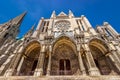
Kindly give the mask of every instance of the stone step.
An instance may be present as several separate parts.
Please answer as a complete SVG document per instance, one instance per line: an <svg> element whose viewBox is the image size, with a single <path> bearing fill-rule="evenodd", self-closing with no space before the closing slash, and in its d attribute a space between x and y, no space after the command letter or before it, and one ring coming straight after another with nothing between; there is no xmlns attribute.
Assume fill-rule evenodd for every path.
<svg viewBox="0 0 120 80"><path fill-rule="evenodd" d="M120 80L120 76L43 76L39 77L29 76L12 76L6 77L2 76L1 75L0 80Z"/></svg>

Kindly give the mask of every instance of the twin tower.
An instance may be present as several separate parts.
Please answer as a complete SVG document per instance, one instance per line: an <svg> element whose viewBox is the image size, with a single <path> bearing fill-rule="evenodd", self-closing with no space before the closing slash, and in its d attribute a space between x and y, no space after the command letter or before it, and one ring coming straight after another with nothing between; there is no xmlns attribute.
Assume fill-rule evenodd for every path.
<svg viewBox="0 0 120 80"><path fill-rule="evenodd" d="M0 79L6 77L11 79L16 78L15 75L19 79L26 79L26 77L31 79L38 78L45 80L51 79L70 79L74 80L77 75L78 80L79 79L87 80L88 79L95 79L108 80L112 78L115 79L120 79L119 74L120 76L120 37L118 33L108 22L104 22L102 26L97 26L95 30L86 17L83 15L80 17L75 17L73 13L70 10L68 15L63 12L59 13L57 16L54 10L51 16L50 19L45 19L42 17L38 24L37 28L35 29L34 30L34 26L24 35L22 39L16 39L17 36L19 32L19 28L21 24L26 13L24 13L17 17L5 23L0 25L0 75ZM44 78L40 76L45 76Z"/></svg>

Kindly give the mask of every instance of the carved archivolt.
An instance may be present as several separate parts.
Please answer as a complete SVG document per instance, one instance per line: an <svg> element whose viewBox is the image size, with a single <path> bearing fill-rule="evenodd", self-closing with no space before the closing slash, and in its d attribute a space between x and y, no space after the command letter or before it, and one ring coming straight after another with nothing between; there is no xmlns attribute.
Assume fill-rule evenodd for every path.
<svg viewBox="0 0 120 80"><path fill-rule="evenodd" d="M33 50L37 48L40 50L41 46L39 42L37 41L33 41L29 43L29 45L28 43L24 49L24 53L25 55L29 55L29 53Z"/></svg>
<svg viewBox="0 0 120 80"><path fill-rule="evenodd" d="M65 70L61 70L65 73L64 74L68 75L66 74L72 74L76 73L79 68L78 57L77 59L76 45L67 38L66 37L62 38L64 37L61 38L55 42L55 45L54 43L53 48L52 61L51 66L52 64L51 68L51 72L54 72L50 74L57 75L55 74L59 75L60 73L58 72L62 71L59 69L61 69L60 66L60 61L63 60L63 69ZM69 64L69 69L71 70L67 70L66 65L68 65ZM70 63L65 62L67 61L70 62Z"/></svg>

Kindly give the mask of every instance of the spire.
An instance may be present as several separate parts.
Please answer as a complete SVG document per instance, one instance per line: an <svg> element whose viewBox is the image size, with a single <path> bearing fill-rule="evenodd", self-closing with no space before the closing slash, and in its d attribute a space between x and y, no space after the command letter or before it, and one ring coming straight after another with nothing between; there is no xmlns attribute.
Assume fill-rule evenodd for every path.
<svg viewBox="0 0 120 80"><path fill-rule="evenodd" d="M33 33L35 25L35 23L28 32L27 34Z"/></svg>
<svg viewBox="0 0 120 80"><path fill-rule="evenodd" d="M31 27L31 28L27 33L26 35L25 33L25 37L30 37L32 34L34 30L35 24Z"/></svg>
<svg viewBox="0 0 120 80"><path fill-rule="evenodd" d="M31 27L30 31L33 32L35 27L35 24Z"/></svg>
<svg viewBox="0 0 120 80"><path fill-rule="evenodd" d="M51 17L51 18L55 18L56 17L56 13L57 12L53 11Z"/></svg>
<svg viewBox="0 0 120 80"><path fill-rule="evenodd" d="M26 15L27 12L25 12L15 18L9 21L11 22L11 23L16 25L20 25L23 20L25 15Z"/></svg>
<svg viewBox="0 0 120 80"><path fill-rule="evenodd" d="M74 15L72 11L70 9L69 11L69 17L74 17Z"/></svg>
<svg viewBox="0 0 120 80"><path fill-rule="evenodd" d="M20 15L14 18L9 20L9 21L2 24L0 24L1 27L5 28L9 28L15 25L16 26L20 26L20 24L21 24L23 20L25 15L26 15L26 12L25 12Z"/></svg>

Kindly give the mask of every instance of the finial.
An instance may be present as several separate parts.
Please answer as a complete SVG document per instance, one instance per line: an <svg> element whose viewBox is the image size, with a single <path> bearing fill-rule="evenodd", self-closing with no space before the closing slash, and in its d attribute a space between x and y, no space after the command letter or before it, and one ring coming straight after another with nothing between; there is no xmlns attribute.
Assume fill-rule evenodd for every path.
<svg viewBox="0 0 120 80"><path fill-rule="evenodd" d="M55 9L52 13L51 18L52 18L56 17L56 14Z"/></svg>

